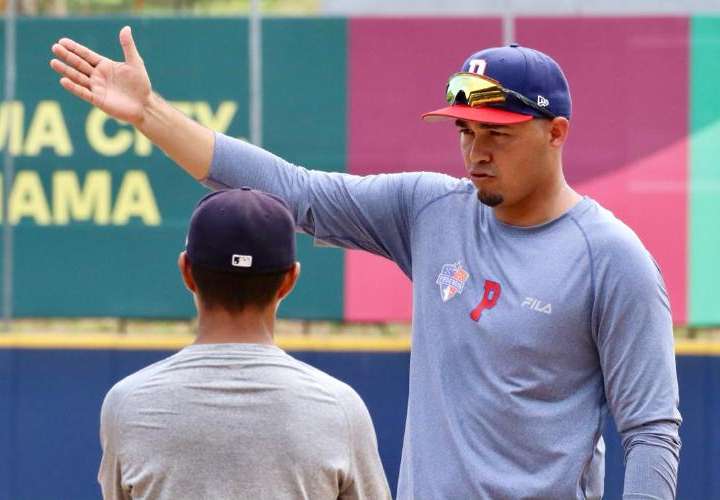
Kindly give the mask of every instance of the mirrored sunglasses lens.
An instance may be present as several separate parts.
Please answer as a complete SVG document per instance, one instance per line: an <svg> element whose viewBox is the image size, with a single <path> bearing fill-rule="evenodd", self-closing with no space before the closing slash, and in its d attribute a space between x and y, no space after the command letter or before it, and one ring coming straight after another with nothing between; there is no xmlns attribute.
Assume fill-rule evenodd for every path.
<svg viewBox="0 0 720 500"><path fill-rule="evenodd" d="M503 102L505 99L505 95L499 85L493 81L487 80L479 75L461 74L457 74L450 78L447 86L446 99L449 104L454 105L462 93L462 103L472 106L477 106L483 104L497 102Z"/></svg>

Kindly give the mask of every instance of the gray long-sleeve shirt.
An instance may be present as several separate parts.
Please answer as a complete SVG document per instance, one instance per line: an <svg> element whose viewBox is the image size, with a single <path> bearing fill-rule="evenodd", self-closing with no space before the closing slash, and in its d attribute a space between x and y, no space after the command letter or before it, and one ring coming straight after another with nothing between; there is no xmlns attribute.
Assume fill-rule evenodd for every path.
<svg viewBox="0 0 720 500"><path fill-rule="evenodd" d="M380 460L373 426L365 405L353 389L336 379L291 357L276 346L228 343L193 345L118 382L106 396L101 413L101 439L103 455L98 477L105 500L147 499L158 500L200 499L367 500L390 499L390 493Z"/></svg>
<svg viewBox="0 0 720 500"><path fill-rule="evenodd" d="M217 134L213 161L207 185L214 188L249 186L277 194L289 201L298 229L330 244L366 250L393 260L413 282L413 331L408 409L398 490L399 499L477 498L482 499L585 499L602 497L604 469L602 434L609 409L622 436L626 460L625 499L674 499L680 442L678 432L680 421L670 308L660 271L634 232L588 197L557 219L538 226L521 228L501 223L491 209L479 203L472 183L432 172L361 176L305 170L251 145Z"/></svg>

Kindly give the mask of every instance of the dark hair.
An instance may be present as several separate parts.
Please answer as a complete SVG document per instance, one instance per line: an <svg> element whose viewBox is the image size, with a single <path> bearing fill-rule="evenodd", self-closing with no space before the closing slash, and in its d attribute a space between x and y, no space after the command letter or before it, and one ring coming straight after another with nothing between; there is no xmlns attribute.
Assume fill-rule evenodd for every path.
<svg viewBox="0 0 720 500"><path fill-rule="evenodd" d="M197 286L198 297L203 306L209 309L221 308L231 312L239 312L249 307L262 308L270 304L288 270L261 274L253 273L234 273L215 271L199 266L190 265L191 274Z"/></svg>

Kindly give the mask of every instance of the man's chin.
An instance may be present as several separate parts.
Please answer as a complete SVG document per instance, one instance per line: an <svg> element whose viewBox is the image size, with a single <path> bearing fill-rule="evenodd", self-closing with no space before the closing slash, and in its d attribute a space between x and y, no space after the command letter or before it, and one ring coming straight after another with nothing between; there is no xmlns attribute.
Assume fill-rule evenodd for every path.
<svg viewBox="0 0 720 500"><path fill-rule="evenodd" d="M480 202L487 206L491 207L495 207L501 204L504 200L503 196L497 193L485 192L481 190L478 190L477 196Z"/></svg>

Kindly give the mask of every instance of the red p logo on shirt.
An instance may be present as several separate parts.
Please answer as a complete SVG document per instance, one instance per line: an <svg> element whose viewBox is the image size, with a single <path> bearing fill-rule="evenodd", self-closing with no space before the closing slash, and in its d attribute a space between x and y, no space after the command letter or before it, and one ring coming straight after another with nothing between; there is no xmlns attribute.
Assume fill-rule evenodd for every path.
<svg viewBox="0 0 720 500"><path fill-rule="evenodd" d="M471 311L470 316L472 320L477 321L480 319L481 315L484 310L493 308L496 304L501 294L501 287L499 283L489 280L485 280L484 287L484 293L481 302Z"/></svg>

